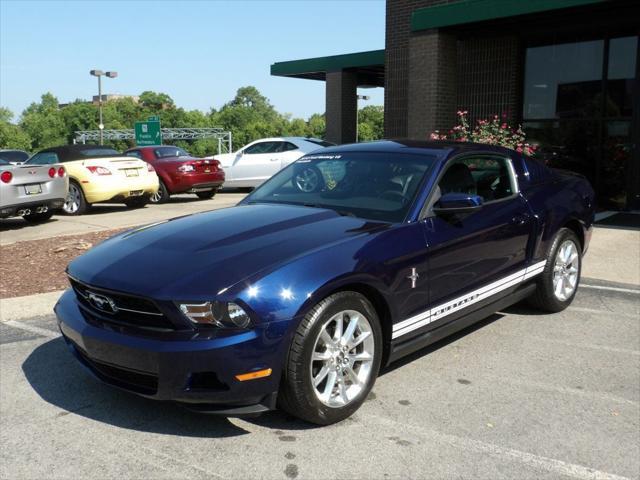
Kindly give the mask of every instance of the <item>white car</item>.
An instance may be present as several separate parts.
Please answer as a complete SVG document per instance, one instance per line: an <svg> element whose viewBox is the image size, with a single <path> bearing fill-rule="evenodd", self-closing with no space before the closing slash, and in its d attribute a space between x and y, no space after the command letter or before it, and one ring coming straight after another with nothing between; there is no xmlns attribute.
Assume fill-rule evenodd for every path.
<svg viewBox="0 0 640 480"><path fill-rule="evenodd" d="M216 155L211 158L219 161L225 173L225 179L224 188L239 188L256 187L285 167L307 153L329 146L334 144L316 138L294 137L279 137L277 138L268 138L257 140L248 144L234 153Z"/></svg>

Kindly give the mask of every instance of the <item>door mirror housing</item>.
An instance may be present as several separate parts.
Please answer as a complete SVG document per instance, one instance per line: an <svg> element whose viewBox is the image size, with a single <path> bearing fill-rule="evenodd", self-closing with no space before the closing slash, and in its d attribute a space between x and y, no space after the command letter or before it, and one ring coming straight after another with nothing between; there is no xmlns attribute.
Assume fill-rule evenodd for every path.
<svg viewBox="0 0 640 480"><path fill-rule="evenodd" d="M466 214L475 212L481 209L483 204L483 198L478 195L451 192L443 195L434 205L433 210L436 215L443 215Z"/></svg>

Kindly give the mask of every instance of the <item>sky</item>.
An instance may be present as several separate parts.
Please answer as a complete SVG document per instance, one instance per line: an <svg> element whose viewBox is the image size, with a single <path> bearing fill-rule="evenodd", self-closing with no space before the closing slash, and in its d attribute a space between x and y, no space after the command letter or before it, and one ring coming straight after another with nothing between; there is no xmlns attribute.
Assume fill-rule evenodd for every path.
<svg viewBox="0 0 640 480"><path fill-rule="evenodd" d="M335 1L331 0L177 1L106 1L40 1L0 0L0 105L9 108L17 119L25 107L49 90L63 103L97 95L97 79L88 75L91 69L118 71L117 79L103 79L103 93L138 94L146 90L168 93L180 107L208 112L211 107L218 108L231 99L240 86L255 85L280 112L306 118L325 109L325 82L270 76L270 65L275 62L379 49L384 48L385 0ZM366 104L383 104L383 88L358 91L372 97Z"/></svg>

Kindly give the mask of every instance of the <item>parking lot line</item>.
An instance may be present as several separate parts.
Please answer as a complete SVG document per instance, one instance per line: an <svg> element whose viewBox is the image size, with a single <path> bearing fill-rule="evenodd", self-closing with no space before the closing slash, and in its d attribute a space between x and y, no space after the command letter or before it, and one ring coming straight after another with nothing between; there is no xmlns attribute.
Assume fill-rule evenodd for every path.
<svg viewBox="0 0 640 480"><path fill-rule="evenodd" d="M629 289L616 287L612 287L595 285L585 284L581 283L579 288L596 289L596 290L611 291L619 292L636 294L640 295L640 289Z"/></svg>
<svg viewBox="0 0 640 480"><path fill-rule="evenodd" d="M13 320L10 320L3 323L6 325L36 334L44 337L53 339L57 338L61 335L54 331L27 324Z"/></svg>
<svg viewBox="0 0 640 480"><path fill-rule="evenodd" d="M526 465L548 471L553 474L562 475L582 480L631 480L626 477L598 470L585 466L547 457L537 455L532 453L509 448L478 440L440 432L435 430L421 428L414 425L396 421L390 418L364 412L360 414L380 424L405 430L411 430L414 434L435 442L445 443L460 450L486 454L503 459L510 459Z"/></svg>
<svg viewBox="0 0 640 480"><path fill-rule="evenodd" d="M632 318L635 319L639 316L636 314L621 313L609 310L603 310L581 307L574 307L572 306L567 309L569 310L579 312L595 314L600 315L612 315L618 317Z"/></svg>

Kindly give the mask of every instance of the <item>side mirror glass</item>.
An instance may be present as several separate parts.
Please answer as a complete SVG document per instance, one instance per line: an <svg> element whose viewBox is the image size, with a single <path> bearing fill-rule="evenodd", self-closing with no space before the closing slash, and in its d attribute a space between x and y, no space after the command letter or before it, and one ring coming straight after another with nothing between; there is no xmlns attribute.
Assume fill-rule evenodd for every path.
<svg viewBox="0 0 640 480"><path fill-rule="evenodd" d="M478 195L451 192L443 195L435 204L433 208L434 213L438 215L468 214L479 210L482 208L483 198Z"/></svg>

